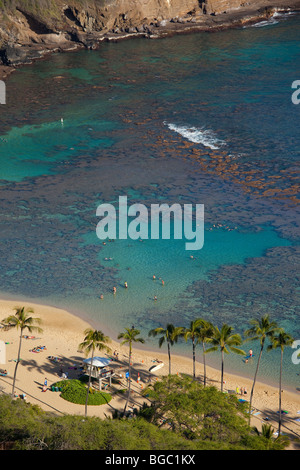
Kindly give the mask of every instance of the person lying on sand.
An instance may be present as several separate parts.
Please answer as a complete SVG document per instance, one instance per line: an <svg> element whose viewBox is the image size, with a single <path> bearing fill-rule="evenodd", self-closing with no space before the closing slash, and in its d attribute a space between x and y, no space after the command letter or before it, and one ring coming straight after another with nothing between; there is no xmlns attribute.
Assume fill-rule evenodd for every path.
<svg viewBox="0 0 300 470"><path fill-rule="evenodd" d="M29 351L32 352L37 352L37 353L47 349L45 346L38 346Z"/></svg>
<svg viewBox="0 0 300 470"><path fill-rule="evenodd" d="M57 357L52 356L48 356L48 359L53 362L58 362L62 361L62 359Z"/></svg>

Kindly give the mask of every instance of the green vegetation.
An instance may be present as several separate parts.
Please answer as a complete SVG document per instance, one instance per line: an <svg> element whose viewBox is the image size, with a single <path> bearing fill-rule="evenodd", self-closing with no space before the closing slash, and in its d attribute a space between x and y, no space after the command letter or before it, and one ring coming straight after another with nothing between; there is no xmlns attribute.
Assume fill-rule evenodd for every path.
<svg viewBox="0 0 300 470"><path fill-rule="evenodd" d="M216 351L220 349L221 355L221 391L223 391L224 379L224 353L228 355L231 351L236 354L243 355L245 356L245 352L235 346L240 346L242 343L242 337L238 334L232 334L233 328L226 324L224 324L220 330L217 326L213 328L213 331L210 339L212 346L206 351L207 353Z"/></svg>
<svg viewBox="0 0 300 470"><path fill-rule="evenodd" d="M165 341L167 344L168 355L169 361L169 374L171 374L171 346L172 346L176 343L177 343L179 337L182 336L184 329L181 327L176 327L172 324L167 324L166 328L158 327L149 331L149 336L155 336L160 335L159 342L159 347L161 348Z"/></svg>
<svg viewBox="0 0 300 470"><path fill-rule="evenodd" d="M152 423L161 426L166 426L175 432L195 442L200 442L209 448L213 447L223 449L243 449L247 448L264 449L268 443L269 449L282 448L286 445L288 441L280 442L273 437L273 432L267 444L264 439L256 440L257 432L253 430L247 425L245 404L240 402L236 396L220 392L214 387L206 387L187 377L171 376L148 387L144 392L152 401L152 407L144 407L140 414Z"/></svg>
<svg viewBox="0 0 300 470"><path fill-rule="evenodd" d="M271 425L264 424L262 425L262 429L260 432L255 426L254 428L254 432L259 436L261 436L266 450L280 450L286 447L289 443L289 439L285 436L283 435L274 439L273 435L274 431L274 430Z"/></svg>
<svg viewBox="0 0 300 470"><path fill-rule="evenodd" d="M41 323L41 319L31 317L30 314L34 312L32 308L16 307L15 309L16 313L7 317L2 320L2 324L6 330L13 328L20 329L20 337L19 342L18 355L15 367L14 374L12 390L12 395L14 395L15 385L18 366L20 362L23 333L25 331L32 333L36 331L40 333L43 331L38 325Z"/></svg>
<svg viewBox="0 0 300 470"><path fill-rule="evenodd" d="M83 382L79 380L63 380L53 384L53 387L57 387L61 389L61 397L66 400L73 403L80 404L86 404L87 388ZM101 405L109 403L112 397L109 393L94 390L90 388L88 396L88 405Z"/></svg>
<svg viewBox="0 0 300 470"><path fill-rule="evenodd" d="M166 328L158 327L149 331L149 336L155 336L160 335L159 344L160 348L166 340L168 346L169 368L169 376L171 373L171 360L170 347L176 343L181 336L192 341L193 377L195 380L195 362L196 346L202 343L204 372L204 387L206 384L206 370L205 355L210 352L221 351L221 390L223 393L224 377L224 354L233 353L246 356L246 353L238 347L248 341L260 341L260 350L258 358L249 400L248 409L248 424L250 427L252 405L255 385L263 351L267 341L270 341L267 350L280 348L281 352L280 365L279 392L279 423L278 433L280 434L282 421L281 412L282 372L282 366L283 352L286 347L291 347L293 343L293 338L280 327L266 314L259 318L255 318L250 321L250 328L244 331L244 341L239 333L233 333L234 328L226 324L222 325L221 329L202 318L198 318L191 321L188 328L171 324L167 324ZM207 349L204 348L207 342L211 346Z"/></svg>
<svg viewBox="0 0 300 470"><path fill-rule="evenodd" d="M127 398L124 409L124 413L126 412L126 408L127 408L130 395L131 385L131 372L132 350L132 343L135 342L144 343L144 339L138 336L141 332L133 327L131 328L127 328L126 327L125 332L123 332L118 335L118 339L122 339L121 345L127 344L129 345L128 368L129 375L128 378L128 393Z"/></svg>
<svg viewBox="0 0 300 470"><path fill-rule="evenodd" d="M109 352L112 350L105 344L111 341L109 337L105 336L103 332L99 330L94 330L90 328L84 331L85 337L83 342L79 344L79 350L85 352L86 356L91 355L91 366L94 356L96 350ZM91 374L93 368L89 367L89 375L88 386L86 390L85 409L85 416L87 416L87 408L90 399L89 396L91 380Z"/></svg>
<svg viewBox="0 0 300 470"><path fill-rule="evenodd" d="M60 19L60 11L59 4L53 0L0 0L0 9L5 11L11 14L15 14L17 9L19 9L35 16L46 20L50 18L56 19Z"/></svg>
<svg viewBox="0 0 300 470"><path fill-rule="evenodd" d="M12 400L9 396L0 395L0 443L4 449L23 450L197 450L263 450L283 449L287 444L287 440L275 439L271 427L267 436L249 427L245 418L243 406L235 397L222 393L213 387L204 387L192 379L170 376L146 391L151 397L152 405L144 405L139 413L131 419L104 419L89 417L84 419L80 416L59 416L42 411L38 406L34 406L19 399Z"/></svg>
<svg viewBox="0 0 300 470"><path fill-rule="evenodd" d="M272 343L272 339L278 331L278 327L276 322L270 320L269 315L265 315L258 319L253 319L250 321L251 327L244 333L247 339L254 340L259 340L260 344L260 351L258 359L255 373L252 387L250 395L249 408L249 412L252 408L252 405L254 390L260 363L266 340L269 339ZM249 424L250 426L251 413L249 413Z"/></svg>
<svg viewBox="0 0 300 470"><path fill-rule="evenodd" d="M203 343L206 340L207 336L211 336L213 333L213 326L199 318L192 322L191 320L189 328L184 328L182 334L186 342L189 338L192 342L192 347L193 369L193 377L195 380L196 374L196 367L195 369L196 357L195 351L196 349L196 344L199 342Z"/></svg>
<svg viewBox="0 0 300 470"><path fill-rule="evenodd" d="M284 331L284 329L280 329L277 335L272 337L272 343L268 346L268 350L275 349L279 348L281 353L280 362L279 388L279 422L278 433L280 434L281 430L282 420L282 378L283 356L283 352L286 347L291 347L294 341L293 337Z"/></svg>
<svg viewBox="0 0 300 470"><path fill-rule="evenodd" d="M260 349L249 403L240 400L235 396L223 392L224 353L246 354L237 347L243 344L242 336L233 332L233 328L225 324L220 329L203 319L197 319L190 323L189 328L168 324L165 328L159 327L149 331L149 336L159 336L159 347L167 342L169 361L169 375L145 389L143 394L147 399L141 408L128 415L126 409L130 393L130 380L128 385L126 405L122 414L115 409L114 419L87 418L87 406L108 404L112 397L106 392L96 391L91 388L91 374L83 380L61 380L52 385L59 388L62 398L73 403L85 405L85 419L79 416L55 416L25 402L8 396L0 395L0 447L5 448L21 449L132 450L226 450L230 449L251 450L283 450L289 443L288 439L280 434L281 424L281 412L279 419L279 428L278 437L274 438L274 429L270 426L264 425L261 431L250 427L249 404L251 409L256 378L263 350L268 339L269 343L267 350L280 348L279 410L281 410L281 387L282 361L284 349L292 345L294 339L266 315L259 319L253 319L250 323L251 327L243 333L247 339L260 341ZM210 351L221 350L221 391L212 386L207 386L205 377L203 385L197 380L195 372L195 354L198 343L202 345L204 357ZM193 377L171 375L171 346L175 345L180 337L192 341ZM28 315L33 310L17 307L16 314L8 317L2 321L5 328L17 328L21 329L18 357L14 378L15 384L16 372L20 357L22 334L25 329L29 331L42 331L37 325L41 321ZM110 352L107 344L111 340L100 331L87 328L84 340L78 347L93 358L96 350ZM132 327L119 334L118 338L123 340L121 344L129 344L128 367L131 372L132 350L132 343L144 343L143 338L139 337L140 331ZM205 343L211 346L205 351Z"/></svg>

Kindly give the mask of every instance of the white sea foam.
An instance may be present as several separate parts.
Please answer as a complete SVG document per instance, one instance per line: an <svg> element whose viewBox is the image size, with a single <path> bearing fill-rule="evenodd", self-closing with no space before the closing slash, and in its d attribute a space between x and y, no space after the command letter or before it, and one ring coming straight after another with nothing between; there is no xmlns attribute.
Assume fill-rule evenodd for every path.
<svg viewBox="0 0 300 470"><path fill-rule="evenodd" d="M268 20L262 21L249 26L252 27L258 28L262 27L274 25L279 23L279 21L275 19L273 18L275 17L272 17Z"/></svg>
<svg viewBox="0 0 300 470"><path fill-rule="evenodd" d="M164 122L164 123L169 129L178 133L183 137L192 142L202 144L202 145L211 149L218 149L222 146L226 145L226 143L220 139L216 137L215 133L212 130L206 129L203 127L199 128L195 127L181 126L170 123Z"/></svg>
<svg viewBox="0 0 300 470"><path fill-rule="evenodd" d="M243 28L253 27L257 28L262 27L274 25L279 23L280 20L284 20L289 18L291 15L295 15L299 12L291 11L288 11L284 12L275 12L268 20L260 21L256 23L251 25L245 26Z"/></svg>
<svg viewBox="0 0 300 470"><path fill-rule="evenodd" d="M300 13L296 11L292 11L292 10L290 11L280 12L276 12L273 14L273 18L280 18L285 19L283 18L288 18L292 15L296 15Z"/></svg>

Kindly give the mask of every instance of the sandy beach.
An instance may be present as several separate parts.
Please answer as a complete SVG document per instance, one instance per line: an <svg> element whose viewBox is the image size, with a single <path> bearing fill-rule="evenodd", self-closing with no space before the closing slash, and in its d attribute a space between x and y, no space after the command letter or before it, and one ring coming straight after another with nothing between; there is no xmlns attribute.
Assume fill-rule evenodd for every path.
<svg viewBox="0 0 300 470"><path fill-rule="evenodd" d="M33 317L39 317L42 321L43 334L33 333L34 338L22 339L21 361L18 368L16 386L16 394L25 393L28 402L39 405L43 410L59 414L71 414L84 415L84 406L70 403L61 398L59 392L52 392L49 388L54 383L60 379L62 371L67 373L69 378L77 378L80 373L79 369L85 356L78 349L78 345L84 340L84 329L91 327L88 323L64 310L31 303L0 300L0 320L13 313L16 306L32 307L34 311ZM139 394L149 382L150 378L154 382L159 376L168 375L168 358L163 348L161 352L144 351L133 348L132 394L130 406L137 407L146 400ZM116 410L122 410L124 406L126 395L122 395L117 391L125 388L125 381L124 377L128 360L128 347L113 341L110 345L113 357L114 350L118 353L118 360L111 360L111 367L123 376L118 383L112 384L112 388L106 389L114 396L108 405L96 406L89 406L88 415L103 418L110 416ZM255 409L251 424L260 428L262 423L266 422L273 425L277 430L278 389L261 383L256 383L253 405ZM300 394L283 390L282 399L282 408L289 413L283 415L283 432L287 434L292 438L290 449L300 448L296 438L300 436ZM0 328L0 339L6 343L6 364L0 364L0 368L8 371L8 376L0 376L0 383L1 391L11 393L13 376L18 349L20 330L13 329L6 331ZM247 395L243 395L244 399L248 400L253 380L246 379L232 374L227 374L225 369L225 390L235 391L237 387L246 387ZM192 374L192 359L180 357L172 352L172 374L181 373ZM207 366L207 373L210 384L220 387L220 372ZM165 365L154 374L149 374L149 368L154 365L156 360L163 361ZM201 378L203 373L203 364L197 361L196 366L196 375ZM44 350L38 353L31 350L38 346L46 346ZM47 392L42 391L45 378L47 378L48 388ZM49 361L49 355L59 358L58 362ZM96 355L103 356L107 355L96 352ZM23 335L31 335L27 331Z"/></svg>

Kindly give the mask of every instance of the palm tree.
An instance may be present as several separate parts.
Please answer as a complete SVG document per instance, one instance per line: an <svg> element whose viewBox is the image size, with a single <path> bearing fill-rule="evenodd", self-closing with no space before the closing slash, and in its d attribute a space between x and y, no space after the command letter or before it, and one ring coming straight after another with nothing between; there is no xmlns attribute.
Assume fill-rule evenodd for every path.
<svg viewBox="0 0 300 470"><path fill-rule="evenodd" d="M85 416L87 416L88 399L91 381L91 375L93 362L94 354L96 350L103 351L103 350L109 353L112 350L106 345L112 340L107 336L105 336L103 332L99 330L94 330L89 328L84 331L85 338L83 342L79 344L79 350L84 351L86 356L89 356L91 353L91 361L89 371L89 377L86 397L85 408Z"/></svg>
<svg viewBox="0 0 300 470"><path fill-rule="evenodd" d="M166 328L165 329L161 327L156 328L149 331L149 336L157 337L155 336L160 335L161 335L160 339L159 340L159 347L161 347L166 340L167 343L168 352L169 364L169 375L171 375L171 353L170 349L177 341L180 335L182 335L183 329L182 327L176 327L172 324L167 324Z"/></svg>
<svg viewBox="0 0 300 470"><path fill-rule="evenodd" d="M268 350L279 348L280 348L281 352L280 364L280 368L279 391L279 422L278 433L280 436L282 420L282 414L281 416L282 410L281 404L282 390L282 370L283 356L284 348L287 347L291 347L294 341L294 339L291 335L287 333L282 329L281 329L276 336L273 336L271 340L272 344L268 346Z"/></svg>
<svg viewBox="0 0 300 470"><path fill-rule="evenodd" d="M192 343L192 348L193 368L193 379L195 379L195 353L196 341L198 336L201 319L197 319L195 320L190 322L190 326L189 328L185 328L182 332L182 334L185 340L191 339Z"/></svg>
<svg viewBox="0 0 300 470"><path fill-rule="evenodd" d="M259 340L261 345L255 373L252 387L250 395L249 406L249 425L250 425L253 396L256 381L260 362L266 339L271 339L274 334L278 331L278 327L276 322L270 320L269 315L267 314L258 319L254 319L250 321L251 327L250 329L246 330L244 334L250 341L255 340Z"/></svg>
<svg viewBox="0 0 300 470"><path fill-rule="evenodd" d="M2 320L3 325L7 329L13 328L20 329L20 335L18 353L14 373L12 389L12 396L14 396L15 385L16 379L17 369L20 362L21 347L22 341L23 333L26 329L30 333L36 332L42 333L42 329L35 325L41 324L41 319L32 317L29 315L35 311L29 307L16 307L14 310L17 312L13 315L11 315Z"/></svg>
<svg viewBox="0 0 300 470"><path fill-rule="evenodd" d="M266 444L266 450L280 450L284 448L289 444L289 440L287 436L282 436L278 435L275 439L273 436L274 434L274 430L271 425L263 424L260 432L257 427L254 427L253 430L257 435L262 437L264 440Z"/></svg>
<svg viewBox="0 0 300 470"><path fill-rule="evenodd" d="M210 342L213 334L214 329L212 324L209 322L203 319L201 319L201 321L197 335L197 342L202 344L203 355L204 377L204 388L206 385L206 376L207 378L206 369L206 356L205 344Z"/></svg>
<svg viewBox="0 0 300 470"><path fill-rule="evenodd" d="M145 342L143 338L139 337L137 337L140 333L141 332L133 327L131 328L125 328L125 332L123 332L118 335L118 339L123 339L123 340L120 345L127 344L129 345L129 350L128 377L129 381L128 390L128 394L124 409L124 414L126 411L129 400L130 393L131 387L131 371L132 349L132 343L134 342L138 342L143 344Z"/></svg>
<svg viewBox="0 0 300 470"><path fill-rule="evenodd" d="M203 350L205 350L204 342L209 335L209 323L199 317L198 319L190 322L190 327L183 330L182 335L186 341L191 338L192 344L193 370L193 379L195 379L195 360L196 362L195 354L196 344L202 343ZM206 369L205 360L204 361L204 376L206 377L206 373ZM212 326L210 330L212 334ZM205 377L205 382L207 381Z"/></svg>
<svg viewBox="0 0 300 470"><path fill-rule="evenodd" d="M224 364L224 353L229 354L230 351L240 355L245 355L244 351L236 347L242 345L242 340L240 334L232 334L233 328L224 323L220 331L215 325L214 329L213 334L210 339L210 341L213 346L206 351L207 353L219 350L221 351L221 360L222 358L221 367L221 390L223 393Z"/></svg>

